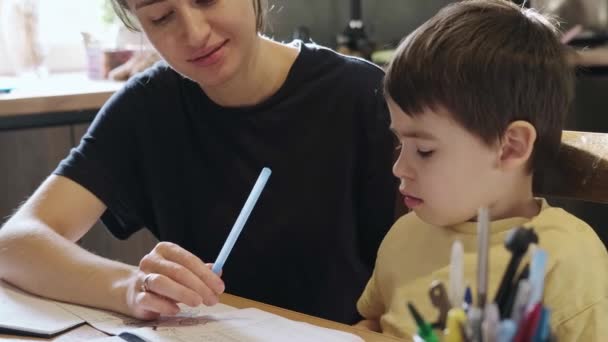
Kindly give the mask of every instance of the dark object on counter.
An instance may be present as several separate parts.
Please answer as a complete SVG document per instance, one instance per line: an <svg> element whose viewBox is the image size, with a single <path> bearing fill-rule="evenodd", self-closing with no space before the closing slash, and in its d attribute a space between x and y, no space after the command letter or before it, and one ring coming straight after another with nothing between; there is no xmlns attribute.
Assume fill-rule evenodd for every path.
<svg viewBox="0 0 608 342"><path fill-rule="evenodd" d="M514 3L522 6L528 8L530 7L530 1L528 0L513 0Z"/></svg>
<svg viewBox="0 0 608 342"><path fill-rule="evenodd" d="M571 40L568 44L569 45L576 48L593 48L608 45L608 33L592 33L594 34L579 35Z"/></svg>
<svg viewBox="0 0 608 342"><path fill-rule="evenodd" d="M562 0L527 0L533 8L537 9L543 13L558 17L563 24L563 28L566 30L576 25L581 25L584 30L605 36L608 32L608 0L570 0L566 1Z"/></svg>
<svg viewBox="0 0 608 342"><path fill-rule="evenodd" d="M351 0L351 17L345 30L337 36L337 51L344 54L362 57L369 60L374 49L374 44L368 39L362 18L362 7L361 0Z"/></svg>
<svg viewBox="0 0 608 342"><path fill-rule="evenodd" d="M300 40L305 43L309 43L312 42L310 31L308 27L304 26L298 26L294 31L292 36L293 40Z"/></svg>

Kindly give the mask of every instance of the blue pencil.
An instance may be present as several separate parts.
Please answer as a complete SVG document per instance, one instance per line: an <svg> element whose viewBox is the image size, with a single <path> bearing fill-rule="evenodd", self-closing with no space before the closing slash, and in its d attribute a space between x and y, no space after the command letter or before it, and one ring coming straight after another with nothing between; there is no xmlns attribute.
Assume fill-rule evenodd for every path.
<svg viewBox="0 0 608 342"><path fill-rule="evenodd" d="M245 203L220 252L212 268L213 273L219 274L243 228L271 174L271 170L268 168L263 168L250 194Z"/></svg>

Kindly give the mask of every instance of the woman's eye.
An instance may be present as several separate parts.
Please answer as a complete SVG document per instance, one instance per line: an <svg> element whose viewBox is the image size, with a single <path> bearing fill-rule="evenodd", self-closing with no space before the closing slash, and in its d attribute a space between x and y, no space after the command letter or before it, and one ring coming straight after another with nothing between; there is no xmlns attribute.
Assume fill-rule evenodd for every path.
<svg viewBox="0 0 608 342"><path fill-rule="evenodd" d="M203 5L211 5L219 0L198 0L197 3Z"/></svg>
<svg viewBox="0 0 608 342"><path fill-rule="evenodd" d="M425 158L427 158L431 156L434 152L433 150L424 151L422 150L417 150L417 154L418 153L420 157Z"/></svg>
<svg viewBox="0 0 608 342"><path fill-rule="evenodd" d="M160 25L165 23L173 16L174 12L172 11L170 11L160 17L151 20L151 22L155 25Z"/></svg>

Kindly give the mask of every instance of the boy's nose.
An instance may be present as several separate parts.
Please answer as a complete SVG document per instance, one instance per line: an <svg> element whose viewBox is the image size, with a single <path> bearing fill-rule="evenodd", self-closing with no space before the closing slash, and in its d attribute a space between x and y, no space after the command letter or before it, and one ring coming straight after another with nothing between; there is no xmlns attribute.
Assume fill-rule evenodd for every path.
<svg viewBox="0 0 608 342"><path fill-rule="evenodd" d="M413 169L409 165L404 155L403 150L399 155L393 166L392 170L394 175L398 178L404 180L411 180L415 178L415 173Z"/></svg>

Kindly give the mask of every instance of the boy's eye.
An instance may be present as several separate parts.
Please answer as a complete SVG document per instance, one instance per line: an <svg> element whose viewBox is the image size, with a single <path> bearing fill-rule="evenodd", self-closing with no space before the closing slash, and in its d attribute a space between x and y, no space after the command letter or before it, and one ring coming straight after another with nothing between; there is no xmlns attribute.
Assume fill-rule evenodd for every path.
<svg viewBox="0 0 608 342"><path fill-rule="evenodd" d="M417 150L417 154L418 153L420 157L425 158L427 158L431 156L434 152L435 151L431 150L427 151Z"/></svg>

